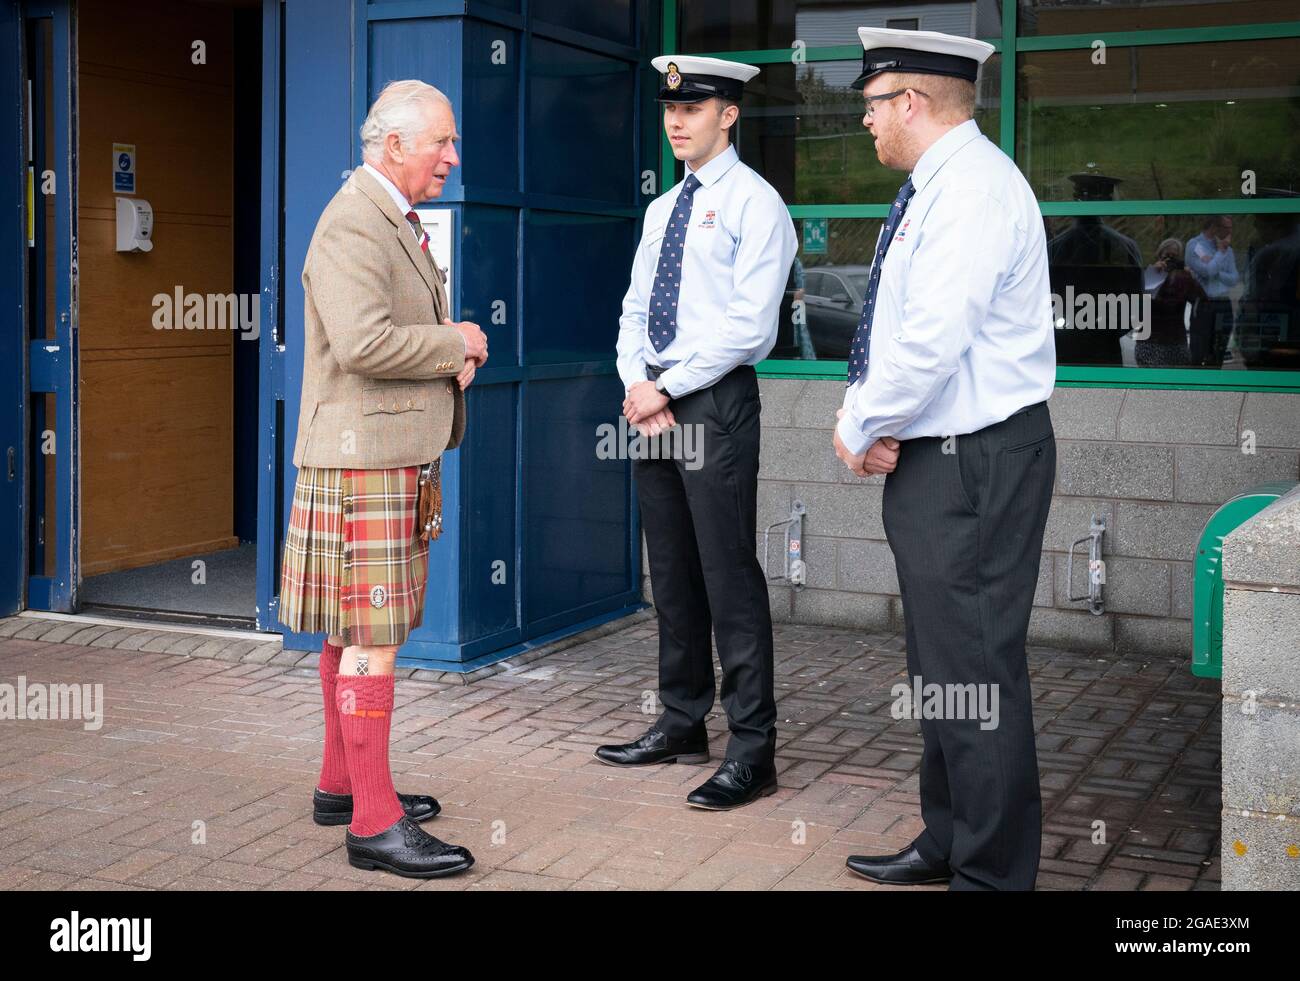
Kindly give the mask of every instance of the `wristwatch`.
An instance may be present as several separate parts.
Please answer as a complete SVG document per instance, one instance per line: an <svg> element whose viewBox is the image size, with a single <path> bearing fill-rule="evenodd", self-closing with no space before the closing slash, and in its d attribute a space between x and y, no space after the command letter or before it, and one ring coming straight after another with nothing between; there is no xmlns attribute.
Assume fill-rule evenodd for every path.
<svg viewBox="0 0 1300 981"><path fill-rule="evenodd" d="M667 396L669 395L667 390L662 381L662 376L655 379L654 384L655 390Z"/></svg>

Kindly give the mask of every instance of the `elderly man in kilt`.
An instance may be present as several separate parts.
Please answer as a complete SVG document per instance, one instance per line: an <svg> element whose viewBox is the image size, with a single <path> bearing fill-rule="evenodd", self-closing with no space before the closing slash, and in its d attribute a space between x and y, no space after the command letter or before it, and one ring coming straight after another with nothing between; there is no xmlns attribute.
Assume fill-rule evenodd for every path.
<svg viewBox="0 0 1300 981"><path fill-rule="evenodd" d="M318 824L349 824L345 846L352 866L429 878L464 871L474 863L468 849L443 843L418 827L440 810L434 797L396 794L388 761L396 651L422 619L429 539L437 537L441 520L438 465L442 451L459 445L465 430L464 391L487 356L486 338L476 324L451 322L444 281L413 206L440 196L451 167L459 163L452 106L440 91L418 80L390 83L375 101L361 129L364 162L329 202L317 225L304 263L305 341L301 410L293 459L298 471L282 564L280 620L293 631L327 634L319 664L325 715L325 744L313 815Z"/></svg>

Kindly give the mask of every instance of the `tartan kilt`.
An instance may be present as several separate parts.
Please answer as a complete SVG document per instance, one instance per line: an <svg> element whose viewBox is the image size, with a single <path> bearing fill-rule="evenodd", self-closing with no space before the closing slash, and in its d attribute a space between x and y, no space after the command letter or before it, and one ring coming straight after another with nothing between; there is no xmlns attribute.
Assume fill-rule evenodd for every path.
<svg viewBox="0 0 1300 981"><path fill-rule="evenodd" d="M418 466L374 470L303 467L298 470L288 528L285 535L280 588L279 620L292 631L342 636L345 646L397 646L421 623L428 567L428 545L417 533Z"/></svg>

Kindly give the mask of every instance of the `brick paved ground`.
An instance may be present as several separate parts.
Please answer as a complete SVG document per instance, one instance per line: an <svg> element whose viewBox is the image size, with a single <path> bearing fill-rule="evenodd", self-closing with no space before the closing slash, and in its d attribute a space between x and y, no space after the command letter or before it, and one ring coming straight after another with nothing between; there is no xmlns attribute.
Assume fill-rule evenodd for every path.
<svg viewBox="0 0 1300 981"><path fill-rule="evenodd" d="M237 889L735 889L882 889L845 871L846 855L894 851L908 843L920 828L916 772L921 746L917 724L890 718L890 687L906 675L901 637L821 627L777 626L780 792L734 813L711 813L688 808L682 799L713 767L678 765L627 771L598 764L591 749L644 731L641 696L655 687L655 624L645 620L467 684L400 679L392 756L399 790L434 793L445 809L426 829L472 849L478 861L471 873L448 880L422 881L354 870L345 863L341 828L317 828L308 815L323 733L315 658L273 645L15 618L0 622L0 681L103 683L107 710L102 729L87 732L78 721L0 721L0 889L158 888ZM1108 658L1037 648L1030 650L1045 818L1039 889L1218 889L1220 752L1218 683L1192 678L1185 663L1164 659ZM721 708L709 721L715 756L726 746ZM1091 843L1092 824L1106 824L1107 845ZM195 844L195 822L203 822L207 841Z"/></svg>

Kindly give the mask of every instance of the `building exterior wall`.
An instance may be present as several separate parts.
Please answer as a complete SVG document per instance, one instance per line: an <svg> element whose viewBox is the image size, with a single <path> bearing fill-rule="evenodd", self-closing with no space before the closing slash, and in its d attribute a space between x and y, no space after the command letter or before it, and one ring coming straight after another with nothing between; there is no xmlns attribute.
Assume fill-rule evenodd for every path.
<svg viewBox="0 0 1300 981"><path fill-rule="evenodd" d="M1217 507L1236 494L1268 480L1300 479L1300 394L1103 388L1058 388L1049 403L1058 446L1057 477L1030 626L1029 642L1087 650L1190 655L1193 560L1203 527ZM770 596L775 621L860 627L865 630L902 629L902 609L892 555L880 520L884 477L857 478L833 455L832 424L843 395L843 381L762 378L763 423L758 512L758 551L763 554L763 527L788 518L795 499L805 504L803 551L808 583L802 588L773 583ZM1093 513L1106 516L1104 614L1092 615L1085 602L1070 602L1065 557L1072 541L1087 536ZM1087 550L1076 551L1073 586L1076 595L1086 592ZM781 528L774 531L768 576L782 573Z"/></svg>

